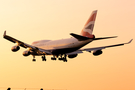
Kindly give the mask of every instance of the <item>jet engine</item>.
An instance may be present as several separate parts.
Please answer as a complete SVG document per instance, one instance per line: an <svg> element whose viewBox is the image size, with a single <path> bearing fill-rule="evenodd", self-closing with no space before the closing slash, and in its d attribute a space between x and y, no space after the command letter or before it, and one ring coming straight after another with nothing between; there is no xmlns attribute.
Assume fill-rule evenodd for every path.
<svg viewBox="0 0 135 90"><path fill-rule="evenodd" d="M97 56L103 53L102 50L95 50L94 52L93 50L93 55L96 56Z"/></svg>
<svg viewBox="0 0 135 90"><path fill-rule="evenodd" d="M30 51L24 51L23 54L23 56L29 56L31 54Z"/></svg>
<svg viewBox="0 0 135 90"><path fill-rule="evenodd" d="M73 58L77 57L78 54L71 54L73 55L68 55L68 58Z"/></svg>
<svg viewBox="0 0 135 90"><path fill-rule="evenodd" d="M14 46L10 49L14 52L15 52L19 50L21 48L18 46Z"/></svg>

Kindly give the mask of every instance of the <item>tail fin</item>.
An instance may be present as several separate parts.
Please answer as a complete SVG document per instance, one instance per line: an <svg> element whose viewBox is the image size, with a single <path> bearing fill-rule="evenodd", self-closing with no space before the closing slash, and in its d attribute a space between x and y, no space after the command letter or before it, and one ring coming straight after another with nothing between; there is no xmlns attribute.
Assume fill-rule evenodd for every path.
<svg viewBox="0 0 135 90"><path fill-rule="evenodd" d="M96 10L94 11L93 11L90 17L84 26L84 27L81 32L81 35L87 37L91 38L95 38L94 34L93 36L92 34L93 30L96 17L97 13L97 10Z"/></svg>

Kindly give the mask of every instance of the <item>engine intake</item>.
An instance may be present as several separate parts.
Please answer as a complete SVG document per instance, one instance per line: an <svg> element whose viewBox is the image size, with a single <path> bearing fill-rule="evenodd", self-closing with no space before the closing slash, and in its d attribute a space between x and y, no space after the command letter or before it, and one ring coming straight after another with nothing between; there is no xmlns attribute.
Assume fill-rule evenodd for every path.
<svg viewBox="0 0 135 90"><path fill-rule="evenodd" d="M68 55L68 58L73 58L77 57L78 54L71 54L73 55Z"/></svg>
<svg viewBox="0 0 135 90"><path fill-rule="evenodd" d="M14 52L15 52L19 50L21 48L18 46L14 46L10 49Z"/></svg>
<svg viewBox="0 0 135 90"><path fill-rule="evenodd" d="M23 56L29 56L31 54L30 51L24 51L23 54Z"/></svg>
<svg viewBox="0 0 135 90"><path fill-rule="evenodd" d="M93 50L93 55L96 56L97 56L103 53L102 50L95 50L94 52Z"/></svg>

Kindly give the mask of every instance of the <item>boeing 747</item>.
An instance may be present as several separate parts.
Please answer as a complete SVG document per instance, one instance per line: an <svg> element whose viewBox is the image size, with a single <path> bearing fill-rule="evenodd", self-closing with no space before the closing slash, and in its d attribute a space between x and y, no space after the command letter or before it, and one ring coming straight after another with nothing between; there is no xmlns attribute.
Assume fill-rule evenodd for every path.
<svg viewBox="0 0 135 90"><path fill-rule="evenodd" d="M128 44L133 40L132 38L129 42L125 43L116 44L107 46L104 46L91 48L80 49L83 47L93 41L98 40L113 38L116 38L116 36L110 37L106 37L96 38L95 35L92 34L94 26L95 20L96 20L97 10L93 11L90 17L84 26L84 27L79 35L77 34L71 33L69 34L73 37L70 38L57 40L42 40L33 42L31 45L28 44L14 38L10 36L6 35L6 30L4 33L3 37L8 40L16 44L16 45L11 48L12 51L15 52L19 50L21 46L22 47L27 49L27 50L23 52L23 56L27 56L32 55L33 57L33 61L36 61L35 56L40 56L42 57L42 61L46 61L46 56L48 55L52 55L51 60L56 60L57 58L62 61L67 62L67 57L69 58L73 58L77 57L78 54L83 53L83 51L92 52L94 56L98 56L98 55L102 54L102 50L106 48L112 47L126 45L124 44Z"/></svg>

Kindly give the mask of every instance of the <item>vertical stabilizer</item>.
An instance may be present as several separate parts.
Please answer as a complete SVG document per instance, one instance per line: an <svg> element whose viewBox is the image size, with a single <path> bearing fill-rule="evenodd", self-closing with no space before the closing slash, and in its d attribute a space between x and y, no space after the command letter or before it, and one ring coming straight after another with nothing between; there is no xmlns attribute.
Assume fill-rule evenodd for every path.
<svg viewBox="0 0 135 90"><path fill-rule="evenodd" d="M93 38L94 38L94 35L92 35L93 30L95 21L96 20L97 10L93 11L90 17L84 26L84 27L81 32L81 35L86 37Z"/></svg>

